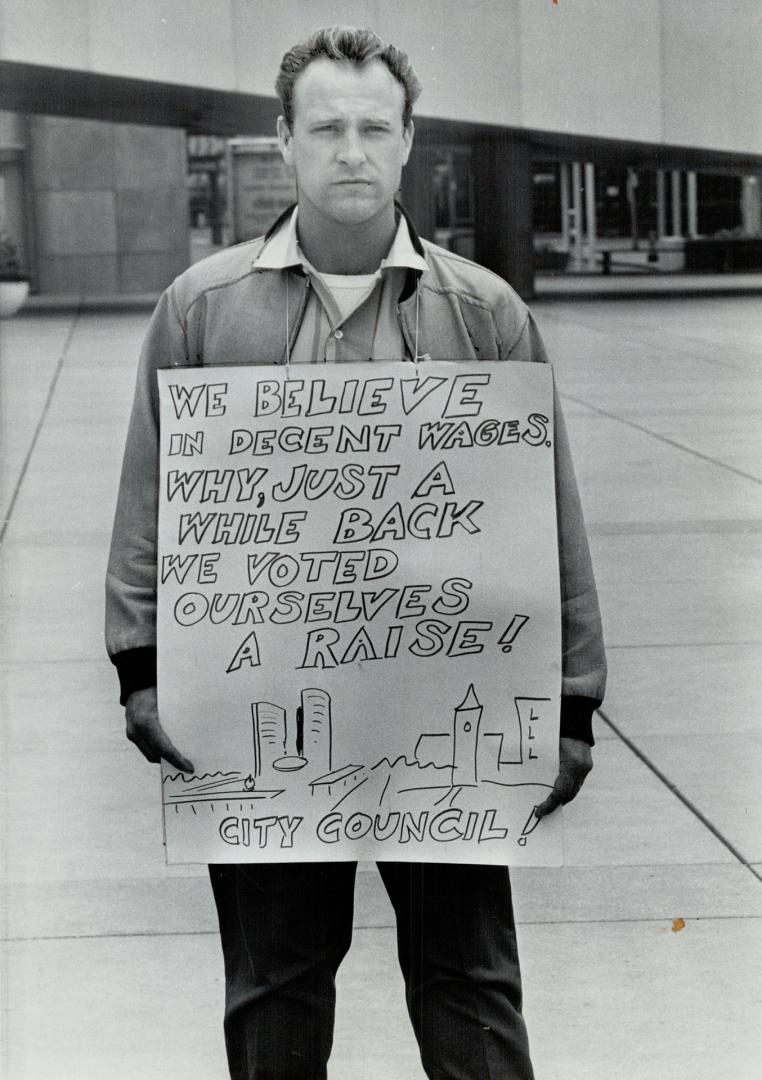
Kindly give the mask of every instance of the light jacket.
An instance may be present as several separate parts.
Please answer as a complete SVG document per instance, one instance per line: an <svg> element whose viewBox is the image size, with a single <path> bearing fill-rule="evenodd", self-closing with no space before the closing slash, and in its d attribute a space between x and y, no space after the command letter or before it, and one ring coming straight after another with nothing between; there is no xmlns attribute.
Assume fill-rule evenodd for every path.
<svg viewBox="0 0 762 1080"><path fill-rule="evenodd" d="M156 308L142 349L120 483L106 585L106 641L108 653L118 670L123 704L132 691L155 684L159 410L156 370L165 367L285 363L287 331L292 344L298 332L311 285L302 271L261 269L254 264L267 238L263 237L225 250L189 268L165 291ZM414 245L427 261L428 273L410 271L396 307L408 354L432 360L548 361L539 333L526 306L504 280L485 268L421 239L408 219ZM591 717L604 695L606 667L596 589L562 412L556 399L554 448L560 568L563 662L561 734L592 741Z"/></svg>

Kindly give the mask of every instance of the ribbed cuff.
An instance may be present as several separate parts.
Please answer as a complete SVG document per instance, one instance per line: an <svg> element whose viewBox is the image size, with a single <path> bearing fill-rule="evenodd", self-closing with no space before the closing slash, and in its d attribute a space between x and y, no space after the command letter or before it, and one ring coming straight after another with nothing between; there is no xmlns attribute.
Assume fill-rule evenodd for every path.
<svg viewBox="0 0 762 1080"><path fill-rule="evenodd" d="M592 747L595 743L592 730L592 714L599 706L601 702L595 699L570 695L562 696L560 715L560 737L577 739L585 742Z"/></svg>
<svg viewBox="0 0 762 1080"><path fill-rule="evenodd" d="M128 650L115 654L112 658L112 662L116 666L120 683L120 704L125 705L129 696L135 691L155 686L157 681L157 654L155 646L147 646Z"/></svg>

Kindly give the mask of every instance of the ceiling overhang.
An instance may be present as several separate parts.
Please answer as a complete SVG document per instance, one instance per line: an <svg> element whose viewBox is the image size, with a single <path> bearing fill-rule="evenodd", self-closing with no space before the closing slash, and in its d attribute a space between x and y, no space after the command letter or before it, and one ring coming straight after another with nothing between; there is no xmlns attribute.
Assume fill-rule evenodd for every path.
<svg viewBox="0 0 762 1080"><path fill-rule="evenodd" d="M144 80L69 69L0 61L0 100L3 108L11 111L186 128L190 133L228 135L251 135L274 134L279 105L274 97ZM692 169L709 171L762 172L762 154L748 153L518 128L420 116L416 118L416 138L419 143L465 143L495 139L513 139L528 143L533 160L590 161L601 167L626 168Z"/></svg>

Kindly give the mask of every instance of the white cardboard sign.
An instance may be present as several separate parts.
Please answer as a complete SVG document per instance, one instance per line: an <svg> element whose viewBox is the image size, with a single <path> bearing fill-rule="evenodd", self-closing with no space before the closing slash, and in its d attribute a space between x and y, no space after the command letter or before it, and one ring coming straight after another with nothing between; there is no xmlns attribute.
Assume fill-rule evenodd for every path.
<svg viewBox="0 0 762 1080"><path fill-rule="evenodd" d="M161 778L168 862L312 861L369 859L479 863L556 864L562 859L560 814L537 823L532 810L547 794L557 774L561 647L553 452L552 372L547 365L524 363L388 363L197 368L160 371L161 437L158 585L159 710L162 723L176 746L195 764L193 776L164 765Z"/></svg>

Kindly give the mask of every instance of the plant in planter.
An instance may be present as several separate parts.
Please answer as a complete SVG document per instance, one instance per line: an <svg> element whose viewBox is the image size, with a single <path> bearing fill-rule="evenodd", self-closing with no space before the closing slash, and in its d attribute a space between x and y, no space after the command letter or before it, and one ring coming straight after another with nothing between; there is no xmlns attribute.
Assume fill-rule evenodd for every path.
<svg viewBox="0 0 762 1080"><path fill-rule="evenodd" d="M29 290L29 276L21 270L17 250L13 240L4 232L0 231L0 318L9 317L16 313L27 297Z"/></svg>

